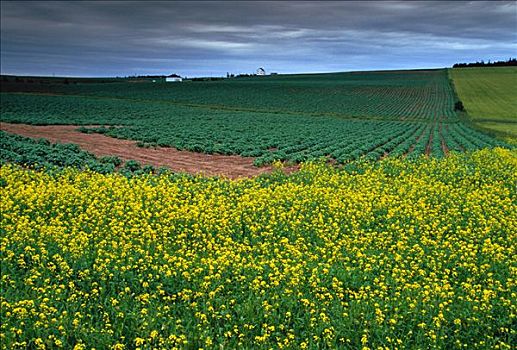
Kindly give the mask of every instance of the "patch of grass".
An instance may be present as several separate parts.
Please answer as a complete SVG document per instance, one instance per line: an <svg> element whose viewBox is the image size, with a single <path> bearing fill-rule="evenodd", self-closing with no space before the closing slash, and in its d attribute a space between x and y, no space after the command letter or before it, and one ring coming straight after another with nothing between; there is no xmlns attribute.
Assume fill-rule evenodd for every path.
<svg viewBox="0 0 517 350"><path fill-rule="evenodd" d="M494 67L492 68L473 68L451 69L449 73L452 79L459 98L462 102L469 116L474 123L484 129L488 129L502 136L506 136L517 137L517 67Z"/></svg>
<svg viewBox="0 0 517 350"><path fill-rule="evenodd" d="M491 132L491 133L500 137L510 144L517 144L517 137L514 135L517 135L517 123L511 123L489 122L479 122L475 124L482 130Z"/></svg>

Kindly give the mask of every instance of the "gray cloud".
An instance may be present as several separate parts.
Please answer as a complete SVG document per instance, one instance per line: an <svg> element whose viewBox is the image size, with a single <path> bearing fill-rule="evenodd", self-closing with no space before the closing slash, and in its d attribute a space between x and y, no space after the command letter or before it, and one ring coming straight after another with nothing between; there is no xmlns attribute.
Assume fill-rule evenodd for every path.
<svg viewBox="0 0 517 350"><path fill-rule="evenodd" d="M131 2L115 1L41 2L1 1L1 68L3 74L35 74L80 75L84 76L179 73L183 75L221 75L227 72L252 72L258 66L281 72L340 71L348 70L435 67L451 65L455 62L483 59L502 59L517 55L517 1L465 2L388 1L344 2L215 2Z"/></svg>

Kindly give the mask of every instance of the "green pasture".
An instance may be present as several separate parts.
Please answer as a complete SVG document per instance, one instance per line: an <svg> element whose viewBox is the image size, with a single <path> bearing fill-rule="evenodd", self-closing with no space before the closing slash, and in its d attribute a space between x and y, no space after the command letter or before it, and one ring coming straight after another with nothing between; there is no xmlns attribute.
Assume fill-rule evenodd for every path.
<svg viewBox="0 0 517 350"><path fill-rule="evenodd" d="M463 103L467 113L474 123L483 128L488 129L502 135L505 134L513 137L517 137L517 67L477 67L473 68L460 68L450 70L450 75L452 79L459 98Z"/></svg>

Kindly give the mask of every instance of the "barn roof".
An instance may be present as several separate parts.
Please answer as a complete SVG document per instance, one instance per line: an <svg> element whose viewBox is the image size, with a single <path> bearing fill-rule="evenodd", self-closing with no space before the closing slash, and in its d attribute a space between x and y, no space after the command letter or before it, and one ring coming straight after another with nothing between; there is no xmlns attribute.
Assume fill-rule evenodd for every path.
<svg viewBox="0 0 517 350"><path fill-rule="evenodd" d="M166 77L178 78L180 78L182 77L176 74L172 74Z"/></svg>

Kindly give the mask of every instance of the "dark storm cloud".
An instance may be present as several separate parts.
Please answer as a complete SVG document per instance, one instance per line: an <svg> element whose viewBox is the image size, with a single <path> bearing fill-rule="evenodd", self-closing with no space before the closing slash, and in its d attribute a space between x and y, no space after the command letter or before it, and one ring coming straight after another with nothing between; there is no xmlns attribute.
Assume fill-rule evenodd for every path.
<svg viewBox="0 0 517 350"><path fill-rule="evenodd" d="M265 66L268 70L288 72L333 71L447 66L455 62L483 59L503 59L517 55L517 2L426 2L422 1L338 2L131 2L115 1L37 2L1 1L1 73L23 74L98 75L161 74L175 72L185 75L220 75L228 72L252 72L257 66Z"/></svg>

